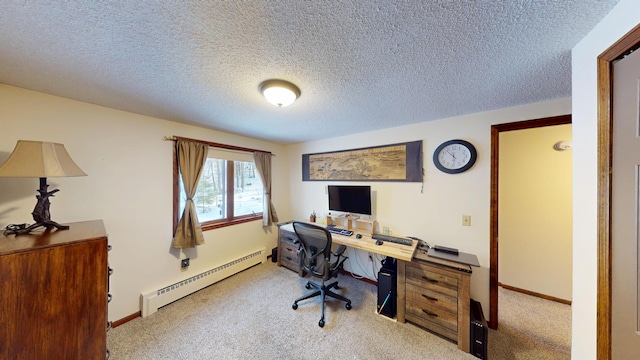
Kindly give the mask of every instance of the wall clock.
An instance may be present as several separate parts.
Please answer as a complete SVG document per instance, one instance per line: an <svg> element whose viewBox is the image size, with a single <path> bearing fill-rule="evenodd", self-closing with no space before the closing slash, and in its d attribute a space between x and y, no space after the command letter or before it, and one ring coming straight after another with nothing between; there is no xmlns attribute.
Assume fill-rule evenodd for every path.
<svg viewBox="0 0 640 360"><path fill-rule="evenodd" d="M466 141L458 139L447 141L438 146L433 155L433 160L436 167L440 170L446 173L453 174L461 173L471 168L477 160L477 152L474 146L470 143Z"/></svg>

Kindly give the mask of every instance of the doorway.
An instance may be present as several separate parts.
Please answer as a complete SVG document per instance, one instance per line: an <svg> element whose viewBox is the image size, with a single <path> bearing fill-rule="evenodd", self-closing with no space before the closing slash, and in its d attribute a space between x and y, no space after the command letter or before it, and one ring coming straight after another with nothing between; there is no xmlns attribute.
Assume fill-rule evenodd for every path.
<svg viewBox="0 0 640 360"><path fill-rule="evenodd" d="M612 127L613 119L613 63L622 56L640 47L640 25L638 25L599 56L598 60L598 264L597 299L597 359L611 359L612 353L612 260L612 180L613 172L612 163L613 131Z"/></svg>
<svg viewBox="0 0 640 360"><path fill-rule="evenodd" d="M498 312L499 260L499 244L498 240L499 226L499 183L500 133L508 131L531 129L548 126L570 124L571 120L570 114L561 116L531 120L505 124L493 125L491 128L491 198L490 221L490 306L489 327L493 329L498 329Z"/></svg>

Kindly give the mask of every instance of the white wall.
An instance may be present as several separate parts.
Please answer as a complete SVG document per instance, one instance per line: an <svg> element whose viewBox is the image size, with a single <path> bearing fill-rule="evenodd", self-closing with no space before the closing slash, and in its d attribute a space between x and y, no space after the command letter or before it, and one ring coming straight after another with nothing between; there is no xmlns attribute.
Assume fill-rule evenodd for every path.
<svg viewBox="0 0 640 360"><path fill-rule="evenodd" d="M194 275L262 247L269 250L277 245L277 227L273 225L271 233L263 231L261 220L205 232L205 245L182 252L171 248L172 232L172 142L162 140L163 136L177 135L269 151L275 154L272 166L275 173L288 173L287 156L282 146L224 133L143 116L0 84L0 163L6 159L19 139L43 140L63 143L73 159L89 175L85 177L49 179L50 189L59 188L60 192L51 199L52 220L64 223L98 219L103 219L113 248L109 255L109 264L115 270L110 282L113 299L109 307L109 320L118 320L140 311L140 294ZM9 223L32 223L31 212L34 206L38 180L0 178L0 225L3 229ZM288 218L288 185L277 178L273 185L273 202L280 216ZM189 270L181 271L179 258L191 257Z"/></svg>
<svg viewBox="0 0 640 360"><path fill-rule="evenodd" d="M572 150L556 151L552 146L559 141L571 141L571 124L500 132L499 179L499 268L499 283L571 301L572 292Z"/></svg>
<svg viewBox="0 0 640 360"><path fill-rule="evenodd" d="M597 121L597 57L640 22L640 5L637 0L623 0L572 50L572 98L574 155L573 164L574 219L573 266L572 341L572 359L596 359L596 349L597 261Z"/></svg>
<svg viewBox="0 0 640 360"><path fill-rule="evenodd" d="M569 98L428 122L319 141L288 146L290 168L289 173L290 190L292 195L291 213L294 218L305 219L314 209L321 215L328 212L326 185L340 182L302 181L301 154L358 148L418 140L423 140L424 186L420 183L370 182L375 197L373 210L380 227L389 227L393 236L413 235L433 244L438 244L457 248L464 252L473 253L478 256L481 268L474 268L471 283L471 296L483 304L483 310L488 318L489 311L489 235L490 193L490 159L491 125L567 114L571 111ZM474 144L478 152L478 159L473 168L463 174L451 175L440 172L432 162L433 152L442 142L458 138L466 140ZM471 227L462 226L462 215L471 215ZM368 261L366 254L358 259L360 263Z"/></svg>

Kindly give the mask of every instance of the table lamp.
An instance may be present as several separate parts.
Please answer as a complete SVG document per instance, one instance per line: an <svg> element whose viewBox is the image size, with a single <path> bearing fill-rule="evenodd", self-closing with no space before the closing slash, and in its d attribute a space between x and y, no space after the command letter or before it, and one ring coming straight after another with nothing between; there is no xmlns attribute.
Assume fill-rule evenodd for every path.
<svg viewBox="0 0 640 360"><path fill-rule="evenodd" d="M15 148L8 158L0 167L0 177L27 178L40 178L40 184L36 205L32 213L35 223L29 226L25 224L9 225L5 230L5 235L14 234L24 234L43 226L48 230L54 227L61 230L69 229L69 227L50 220L50 204L49 197L54 196L58 189L48 191L47 177L62 177L83 176L87 175L76 165L67 152L63 144L39 141L18 140Z"/></svg>

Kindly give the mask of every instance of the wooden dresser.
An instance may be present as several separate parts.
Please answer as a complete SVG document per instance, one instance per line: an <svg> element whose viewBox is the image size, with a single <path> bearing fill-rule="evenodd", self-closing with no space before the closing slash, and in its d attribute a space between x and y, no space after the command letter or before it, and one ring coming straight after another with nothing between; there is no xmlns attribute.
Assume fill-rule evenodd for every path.
<svg viewBox="0 0 640 360"><path fill-rule="evenodd" d="M410 262L398 262L398 320L402 322L409 321L457 343L459 349L466 352L470 352L470 280L471 270L469 266L429 257L428 261L415 258Z"/></svg>
<svg viewBox="0 0 640 360"><path fill-rule="evenodd" d="M107 311L109 270L107 259L108 241L103 222L98 220L65 224L71 227L67 230L40 231L32 234L0 236L0 359L103 359L107 357L106 336L108 325Z"/></svg>

